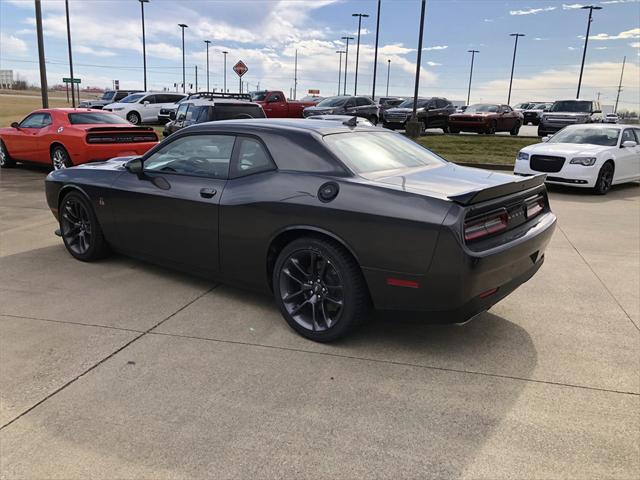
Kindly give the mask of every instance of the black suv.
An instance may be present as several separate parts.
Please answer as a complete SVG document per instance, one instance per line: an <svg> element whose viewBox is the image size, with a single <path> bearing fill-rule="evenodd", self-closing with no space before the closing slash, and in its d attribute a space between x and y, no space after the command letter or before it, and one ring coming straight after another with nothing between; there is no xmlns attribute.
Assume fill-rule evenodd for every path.
<svg viewBox="0 0 640 480"><path fill-rule="evenodd" d="M352 115L365 118L375 125L379 122L379 106L367 96L350 96L337 96L325 98L316 105L307 107L303 111L304 118L317 115Z"/></svg>
<svg viewBox="0 0 640 480"><path fill-rule="evenodd" d="M250 95L246 94L214 93L203 94L199 93L196 98L187 99L180 103L176 111L169 114L171 121L165 125L163 135L166 137L178 130L191 125L205 122L235 119L260 118L267 118L260 105L250 101Z"/></svg>
<svg viewBox="0 0 640 480"><path fill-rule="evenodd" d="M106 90L103 94L99 99L91 100L85 100L79 103L79 107L86 108L98 109L102 109L106 105L118 102L133 93L138 93L142 90Z"/></svg>
<svg viewBox="0 0 640 480"><path fill-rule="evenodd" d="M448 132L448 117L457 110L452 103L445 98L437 97L432 97L428 98L418 98L416 112L418 120L424 122L425 128L442 128L445 133ZM383 126L392 130L399 129L404 129L407 121L412 116L413 102L413 98L404 101L397 107L386 110L383 116Z"/></svg>

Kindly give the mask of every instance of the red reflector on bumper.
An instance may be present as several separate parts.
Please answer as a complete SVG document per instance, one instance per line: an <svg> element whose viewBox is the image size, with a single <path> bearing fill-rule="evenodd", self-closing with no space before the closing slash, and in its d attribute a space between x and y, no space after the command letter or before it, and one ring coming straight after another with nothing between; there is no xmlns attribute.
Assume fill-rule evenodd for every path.
<svg viewBox="0 0 640 480"><path fill-rule="evenodd" d="M415 281L395 278L390 277L386 279L386 281L387 285L394 286L412 288L419 288L419 282Z"/></svg>
<svg viewBox="0 0 640 480"><path fill-rule="evenodd" d="M481 298L485 298L490 296L494 294L498 291L498 287L491 289L481 293L479 296Z"/></svg>

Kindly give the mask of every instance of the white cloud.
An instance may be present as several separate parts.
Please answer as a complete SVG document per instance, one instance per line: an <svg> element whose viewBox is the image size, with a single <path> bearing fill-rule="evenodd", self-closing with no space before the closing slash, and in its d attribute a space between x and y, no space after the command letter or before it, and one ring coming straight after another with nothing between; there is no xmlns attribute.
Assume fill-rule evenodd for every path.
<svg viewBox="0 0 640 480"><path fill-rule="evenodd" d="M524 10L511 10L509 13L510 15L515 16L530 15L534 15L539 13L551 11L556 10L557 7L551 6L547 7L537 8L531 8Z"/></svg>
<svg viewBox="0 0 640 480"><path fill-rule="evenodd" d="M436 45L438 46L427 47L423 48L423 51L428 51L443 50L448 48L448 45Z"/></svg>
<svg viewBox="0 0 640 480"><path fill-rule="evenodd" d="M634 3L640 1L640 0L604 0L606 1L602 1L599 3L606 5L611 4L615 4Z"/></svg>
<svg viewBox="0 0 640 480"><path fill-rule="evenodd" d="M0 48L6 55L7 53L10 55L14 53L26 53L28 49L27 45L25 41L12 35L8 35L3 32L0 32Z"/></svg>
<svg viewBox="0 0 640 480"><path fill-rule="evenodd" d="M494 22L494 20L493 19L485 18L484 17L483 21L489 23Z"/></svg>
<svg viewBox="0 0 640 480"><path fill-rule="evenodd" d="M82 45L78 45L74 47L73 51L78 53L92 55L98 57L111 57L116 56L116 53L111 51L106 50L102 50L96 49Z"/></svg>
<svg viewBox="0 0 640 480"><path fill-rule="evenodd" d="M599 50L606 50L609 48L605 46L603 47L597 47L594 49Z"/></svg>
<svg viewBox="0 0 640 480"><path fill-rule="evenodd" d="M562 6L563 10L581 9L584 5L582 4L577 3L575 4L563 4Z"/></svg>
<svg viewBox="0 0 640 480"><path fill-rule="evenodd" d="M577 50L577 48L575 47L569 46L568 49L572 51Z"/></svg>
<svg viewBox="0 0 640 480"><path fill-rule="evenodd" d="M534 40L536 41L540 41L547 40L547 39L540 37L535 37Z"/></svg>
<svg viewBox="0 0 640 480"><path fill-rule="evenodd" d="M426 62L428 66L433 66L431 67L440 66L443 64L431 61L428 61Z"/></svg>
<svg viewBox="0 0 640 480"><path fill-rule="evenodd" d="M640 48L640 42L632 42L634 43L629 43L629 47L630 46L633 48Z"/></svg>
<svg viewBox="0 0 640 480"><path fill-rule="evenodd" d="M640 38L640 28L635 28L621 32L616 35L611 35L604 33L599 34L590 36L590 40L610 40L627 39L631 39ZM584 39L584 36L578 37Z"/></svg>
<svg viewBox="0 0 640 480"><path fill-rule="evenodd" d="M394 43L396 44L391 44L383 46L379 50L380 54L385 55L404 55L411 52L414 52L416 49L404 47L402 43Z"/></svg>

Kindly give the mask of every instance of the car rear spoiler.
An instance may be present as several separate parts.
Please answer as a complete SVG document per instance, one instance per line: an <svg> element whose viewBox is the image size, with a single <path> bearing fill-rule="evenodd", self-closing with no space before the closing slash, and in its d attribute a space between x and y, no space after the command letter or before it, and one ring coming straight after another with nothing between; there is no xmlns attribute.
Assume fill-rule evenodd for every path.
<svg viewBox="0 0 640 480"><path fill-rule="evenodd" d="M542 185L546 178L546 174L524 177L514 177L514 181L507 183L479 190L472 190L464 193L448 196L449 199L463 205L469 205L478 203L500 197L528 190Z"/></svg>
<svg viewBox="0 0 640 480"><path fill-rule="evenodd" d="M124 133L131 132L154 131L153 127L137 126L115 126L111 127L91 127L84 130L89 133L120 132Z"/></svg>

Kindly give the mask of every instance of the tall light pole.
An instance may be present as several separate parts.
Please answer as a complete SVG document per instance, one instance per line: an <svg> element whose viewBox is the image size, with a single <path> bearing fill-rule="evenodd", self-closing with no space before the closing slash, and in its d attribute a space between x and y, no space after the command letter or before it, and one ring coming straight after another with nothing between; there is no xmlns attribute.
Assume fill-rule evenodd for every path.
<svg viewBox="0 0 640 480"><path fill-rule="evenodd" d="M186 93L186 80L185 59L185 53L184 32L185 28L189 27L185 24L181 24L177 25L181 28L182 38L182 59L183 81L183 93Z"/></svg>
<svg viewBox="0 0 640 480"><path fill-rule="evenodd" d="M342 36L344 37L340 37L346 42L345 53L345 61L344 80L343 85L344 93L342 94L346 95L347 74L348 66L348 52L349 40L353 40L354 38L355 37L346 36Z"/></svg>
<svg viewBox="0 0 640 480"><path fill-rule="evenodd" d="M386 96L389 96L389 85L390 71L391 59L389 59L387 60L388 64L387 78L386 91Z"/></svg>
<svg viewBox="0 0 640 480"><path fill-rule="evenodd" d="M421 64L421 58L423 39L424 24L426 4L426 0L422 0L421 5L421 10L420 25L418 45L414 92L413 105L411 118L407 123L406 131L407 135L414 138L419 136L423 130L423 124L417 119L417 106L419 87L419 83Z"/></svg>
<svg viewBox="0 0 640 480"><path fill-rule="evenodd" d="M354 95L357 95L357 88L358 72L359 54L361 27L362 18L368 18L369 14L355 13L351 15L354 17L358 17L358 23L357 46L356 59L355 74L354 91Z"/></svg>
<svg viewBox="0 0 640 480"><path fill-rule="evenodd" d="M223 93L226 93L227 91L226 83L227 75L227 54L230 52L226 51L222 51L224 58L224 76L223 89Z"/></svg>
<svg viewBox="0 0 640 480"><path fill-rule="evenodd" d="M513 56L511 72L509 88L507 105L509 105L511 96L514 71L515 65L516 55L518 43L518 38L523 36L524 38L525 34L517 33L513 33L509 35L515 38L515 42Z"/></svg>
<svg viewBox="0 0 640 480"><path fill-rule="evenodd" d="M205 91L209 92L210 90L209 77L209 46L211 42L211 41L207 40L203 40L206 45L206 72L207 90Z"/></svg>
<svg viewBox="0 0 640 480"><path fill-rule="evenodd" d="M373 81L372 88L372 100L376 101L375 100L376 77L377 69L378 47L379 34L380 18L381 0L378 0L377 10L376 33L375 45L374 56Z"/></svg>
<svg viewBox="0 0 640 480"><path fill-rule="evenodd" d="M68 0L65 0L66 21L67 29L68 50L70 73L71 85L72 101L72 105L75 109L75 88L73 69L72 55L71 42L70 21L69 14L69 7Z"/></svg>
<svg viewBox="0 0 640 480"><path fill-rule="evenodd" d="M467 52L472 54L471 60L471 64L469 80L468 93L467 102L467 106L469 105L470 99L470 94L472 79L474 60L475 54L480 52L477 50L467 50L469 51Z"/></svg>
<svg viewBox="0 0 640 480"><path fill-rule="evenodd" d="M580 72L576 97L578 99L580 96L580 92L586 55L590 30L590 26L593 20L592 19L593 10L600 10L603 8L599 6L588 5L590 6L582 6L581 9L588 9L589 11L588 21L584 47Z"/></svg>
<svg viewBox="0 0 640 480"><path fill-rule="evenodd" d="M293 98L295 100L296 100L297 94L297 67L298 61L297 63L298 55L298 51L296 48L295 53L294 76Z"/></svg>
<svg viewBox="0 0 640 480"><path fill-rule="evenodd" d="M622 90L622 83L624 71L626 60L626 56L624 56L623 61L621 74L617 94L616 101L614 109L614 113L617 113L618 103L619 102L620 94Z"/></svg>
<svg viewBox="0 0 640 480"><path fill-rule="evenodd" d="M339 54L339 69L338 82L338 86L337 95L340 95L341 85L342 71L341 73L342 61L342 54L346 52L342 50L340 50L335 52Z"/></svg>
<svg viewBox="0 0 640 480"><path fill-rule="evenodd" d="M35 0L35 9L37 32L37 37L39 60L41 92L42 102L42 108L48 108L48 89L46 73L46 69L44 47L41 7L41 0Z"/></svg>
<svg viewBox="0 0 640 480"><path fill-rule="evenodd" d="M144 4L149 2L149 0L139 0L141 7L142 34L143 58L143 64L144 86L144 91L147 91L147 81L146 58L146 48L145 27Z"/></svg>

